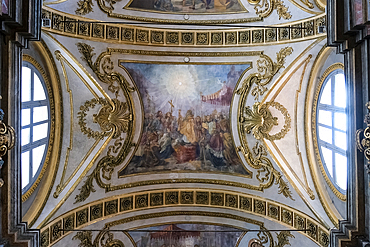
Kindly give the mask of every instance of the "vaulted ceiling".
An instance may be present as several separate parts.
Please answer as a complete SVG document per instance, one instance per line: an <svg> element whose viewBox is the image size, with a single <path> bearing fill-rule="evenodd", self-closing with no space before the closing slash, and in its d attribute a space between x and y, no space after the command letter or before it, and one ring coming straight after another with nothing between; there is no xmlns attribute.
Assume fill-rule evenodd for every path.
<svg viewBox="0 0 370 247"><path fill-rule="evenodd" d="M44 71L44 78L49 89L52 123L47 157L39 178L31 189L23 195L23 219L33 227L41 229L42 246L150 246L169 244L162 239L176 239L166 233L153 230L182 230L175 245L248 246L254 241L263 246L283 246L289 243L293 246L328 246L328 232L345 213L345 198L328 179L319 158L315 126L316 101L323 79L332 68L342 68L343 58L326 45L326 33L319 31L319 26L325 26L325 2L317 0L256 0L205 1L137 0L45 0L43 8L43 18L51 20L51 25L43 27L42 41L30 45L31 49L25 51L25 59L36 59ZM312 231L300 232L293 231L306 228Z"/></svg>

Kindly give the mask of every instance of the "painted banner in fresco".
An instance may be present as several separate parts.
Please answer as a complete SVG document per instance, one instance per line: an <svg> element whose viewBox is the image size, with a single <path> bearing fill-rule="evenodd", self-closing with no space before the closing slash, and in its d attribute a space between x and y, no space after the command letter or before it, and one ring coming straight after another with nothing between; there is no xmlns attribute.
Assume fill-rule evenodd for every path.
<svg viewBox="0 0 370 247"><path fill-rule="evenodd" d="M145 117L142 136L137 151L129 164L120 172L120 176L141 173L169 171L221 172L232 173L237 173L248 176L249 174L241 163L234 146L230 128L229 112L234 89L241 75L250 66L246 64L224 65L190 65L121 63L128 71L137 85L143 101Z"/></svg>
<svg viewBox="0 0 370 247"><path fill-rule="evenodd" d="M173 224L169 225L157 226L140 229L141 230L148 230L148 232L129 232L135 242L137 247L212 247L216 246L229 247L234 247L238 240L242 232L234 232L239 230L238 229L222 226L197 224Z"/></svg>
<svg viewBox="0 0 370 247"><path fill-rule="evenodd" d="M132 8L137 9L157 11L164 12L172 12L195 13L226 13L243 12L247 12L245 8L240 4L238 0L132 0L127 8Z"/></svg>

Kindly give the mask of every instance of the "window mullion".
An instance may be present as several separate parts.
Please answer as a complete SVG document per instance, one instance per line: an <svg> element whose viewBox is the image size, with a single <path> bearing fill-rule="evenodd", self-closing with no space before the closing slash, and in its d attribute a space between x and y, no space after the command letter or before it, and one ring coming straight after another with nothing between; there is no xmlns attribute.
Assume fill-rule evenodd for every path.
<svg viewBox="0 0 370 247"><path fill-rule="evenodd" d="M331 81L331 105L334 109L335 105L335 75L333 75ZM336 183L337 179L336 172L336 168L335 153L333 149L332 154L332 165L334 182ZM335 141L335 133L334 126L335 122L334 117L334 111L331 111L332 117L332 143L336 148Z"/></svg>
<svg viewBox="0 0 370 247"><path fill-rule="evenodd" d="M41 100L37 101L33 101L23 102L21 107L23 108L21 109L25 109L33 107L46 106L48 106L48 101L46 100Z"/></svg>
<svg viewBox="0 0 370 247"><path fill-rule="evenodd" d="M45 137L45 138L35 141L37 142L27 144L23 146L22 147L22 153L33 149L44 144L47 144L47 141L48 137Z"/></svg>
<svg viewBox="0 0 370 247"><path fill-rule="evenodd" d="M29 68L31 73L29 78L30 82L29 91L30 89L30 100L26 102L21 102L21 110L27 109L30 111L29 124L21 127L22 130L29 128L29 135L30 141L25 145L21 146L21 150L22 154L27 152L29 159L29 164L27 164L29 170L28 173L29 179L28 184L22 184L22 190L25 191L29 189L34 181L35 177L37 174L36 165L40 164L34 164L33 155L33 150L41 146L45 145L43 156L40 162L43 162L47 151L47 146L49 138L50 124L50 107L49 98L47 94L47 89L44 81L40 75L39 71L30 63L24 62L22 66ZM40 121L35 123L34 113L34 109L43 106L47 106L47 113L46 120ZM42 131L46 131L46 136L40 140L34 141L34 134L38 133L34 132L34 127L39 126L48 122L48 126L47 130L39 130ZM36 86L40 85L36 84L36 79L40 79L41 84L45 93L46 99L40 100L35 101L35 94ZM44 135L45 133L41 133L39 134ZM24 175L27 176L27 173Z"/></svg>

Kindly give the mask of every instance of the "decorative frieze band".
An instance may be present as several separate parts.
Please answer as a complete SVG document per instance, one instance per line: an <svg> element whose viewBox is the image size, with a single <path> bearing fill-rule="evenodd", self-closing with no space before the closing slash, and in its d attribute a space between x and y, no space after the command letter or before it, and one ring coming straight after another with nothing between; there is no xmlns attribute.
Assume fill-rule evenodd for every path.
<svg viewBox="0 0 370 247"><path fill-rule="evenodd" d="M44 18L51 19L51 27L43 27L43 29L56 33L86 39L111 42L146 45L179 46L242 46L268 44L284 42L293 42L298 40L315 38L326 34L318 32L318 26L326 26L326 15L321 15L308 19L300 21L283 28L251 28L220 30L171 30L147 28L121 24L91 23L85 21L91 21L81 17L68 15L64 13L44 8L42 14Z"/></svg>
<svg viewBox="0 0 370 247"><path fill-rule="evenodd" d="M41 247L45 247L50 246L62 237L71 232L65 231L59 231L59 229L74 230L83 228L95 221L99 219L103 220L108 217L138 210L172 206L202 206L232 209L239 210L278 221L283 225L297 229L309 229L311 231L301 232L321 246L326 247L329 245L329 237L328 230L313 219L287 206L261 198L250 195L219 191L183 189L181 190L168 190L160 191L140 192L133 194L127 194L118 198L110 198L81 207L67 213L55 219L46 226L42 228L41 239Z"/></svg>

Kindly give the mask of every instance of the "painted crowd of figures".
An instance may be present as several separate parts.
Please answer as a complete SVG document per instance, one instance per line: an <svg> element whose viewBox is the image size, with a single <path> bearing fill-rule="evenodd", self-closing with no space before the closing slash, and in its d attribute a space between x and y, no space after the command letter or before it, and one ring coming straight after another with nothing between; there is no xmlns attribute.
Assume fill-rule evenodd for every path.
<svg viewBox="0 0 370 247"><path fill-rule="evenodd" d="M239 165L239 160L235 152L229 126L229 120L223 114L216 111L209 115L202 116L194 116L193 111L189 109L183 117L179 109L178 118L174 117L170 111L165 114L159 111L155 114L146 114L144 125L144 132L141 140L140 149L137 153L136 162L140 156L139 166L150 167L165 165L170 162L169 158L175 158L177 164L193 161L199 161L204 165L211 165L216 168L220 168L224 166L234 166Z"/></svg>

